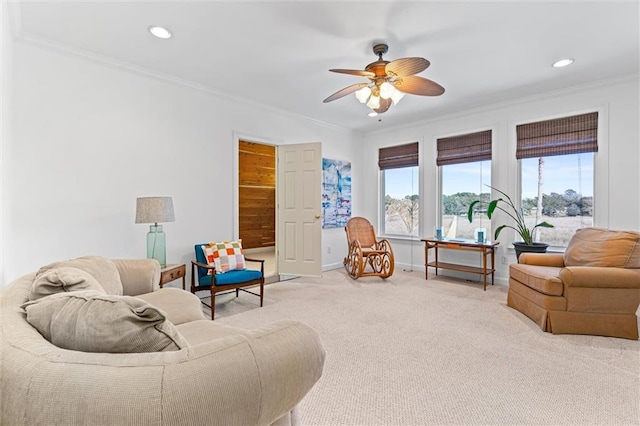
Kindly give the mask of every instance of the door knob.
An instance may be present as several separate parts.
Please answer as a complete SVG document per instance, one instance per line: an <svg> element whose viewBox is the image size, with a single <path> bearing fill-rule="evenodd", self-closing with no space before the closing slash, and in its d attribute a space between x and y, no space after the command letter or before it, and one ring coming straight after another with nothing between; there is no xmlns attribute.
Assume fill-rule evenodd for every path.
<svg viewBox="0 0 640 426"><path fill-rule="evenodd" d="M315 215L316 220L317 219L320 219L321 216L319 215Z"/></svg>

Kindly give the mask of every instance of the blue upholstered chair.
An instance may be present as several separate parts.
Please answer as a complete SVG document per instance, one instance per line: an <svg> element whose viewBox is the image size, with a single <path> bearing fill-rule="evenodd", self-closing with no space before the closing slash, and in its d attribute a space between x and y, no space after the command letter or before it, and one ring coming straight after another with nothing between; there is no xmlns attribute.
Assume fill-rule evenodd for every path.
<svg viewBox="0 0 640 426"><path fill-rule="evenodd" d="M196 261L192 261L191 288L191 292L195 294L197 291L210 290L211 296L211 319L214 320L215 306L215 294L231 290L236 290L236 297L238 297L240 290L260 297L260 306L263 307L264 275L264 260L250 259L245 257L245 261L260 263L260 270L249 269L229 271L222 274L217 274L214 266L208 265L204 253L201 246L210 244L208 243L195 244L195 248ZM253 292L242 288L259 284L260 288L259 294ZM212 274L208 275L208 270L212 270Z"/></svg>

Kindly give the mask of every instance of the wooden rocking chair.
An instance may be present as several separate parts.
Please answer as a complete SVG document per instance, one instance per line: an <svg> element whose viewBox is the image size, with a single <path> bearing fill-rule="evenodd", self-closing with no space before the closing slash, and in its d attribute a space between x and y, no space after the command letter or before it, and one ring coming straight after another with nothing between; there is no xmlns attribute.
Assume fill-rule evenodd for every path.
<svg viewBox="0 0 640 426"><path fill-rule="evenodd" d="M345 228L349 249L348 253L343 262L346 270L353 279L368 276L379 276L383 278L388 278L393 274L394 268L394 257L392 248L390 243L387 239L377 240L374 229L370 222L366 219L362 217L353 217L347 223Z"/></svg>

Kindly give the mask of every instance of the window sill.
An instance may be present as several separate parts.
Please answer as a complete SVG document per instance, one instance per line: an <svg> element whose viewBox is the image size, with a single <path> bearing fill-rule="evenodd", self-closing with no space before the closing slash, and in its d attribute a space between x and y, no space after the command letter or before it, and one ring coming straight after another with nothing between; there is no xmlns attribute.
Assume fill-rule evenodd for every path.
<svg viewBox="0 0 640 426"><path fill-rule="evenodd" d="M376 238L381 239L387 239L391 241L417 242L421 244L421 238L417 236L410 236L390 235L381 235Z"/></svg>

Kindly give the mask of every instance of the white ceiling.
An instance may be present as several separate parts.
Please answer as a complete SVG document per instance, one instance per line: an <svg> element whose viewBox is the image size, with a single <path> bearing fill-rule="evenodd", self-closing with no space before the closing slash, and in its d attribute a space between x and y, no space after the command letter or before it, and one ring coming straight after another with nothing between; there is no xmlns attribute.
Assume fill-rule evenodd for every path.
<svg viewBox="0 0 640 426"><path fill-rule="evenodd" d="M47 2L13 2L11 11L17 37L129 67L162 75L217 93L284 110L336 125L366 131L452 113L460 110L639 72L639 1L492 2L476 1L371 2L241 1L194 2L106 1ZM328 72L330 68L361 69L378 58L371 51L372 45L381 41L389 45L386 61L411 56L426 57L432 66L418 75L434 80L446 88L445 94L439 97L407 96L386 113L374 118L367 117L368 108L357 101L353 95L325 104L321 100L343 87L367 80L361 77ZM150 36L146 29L153 24L167 26L175 35L166 42ZM563 69L552 69L551 63L562 57L576 58L573 65Z"/></svg>

